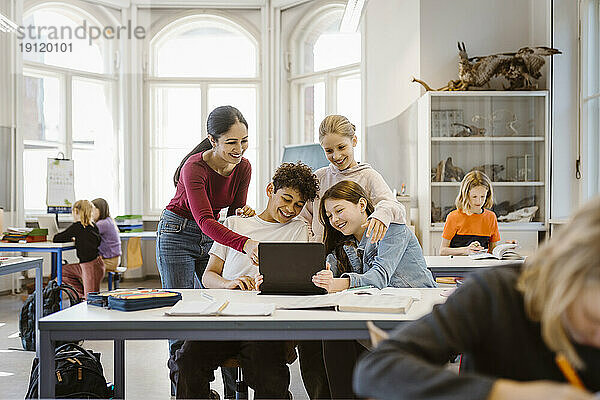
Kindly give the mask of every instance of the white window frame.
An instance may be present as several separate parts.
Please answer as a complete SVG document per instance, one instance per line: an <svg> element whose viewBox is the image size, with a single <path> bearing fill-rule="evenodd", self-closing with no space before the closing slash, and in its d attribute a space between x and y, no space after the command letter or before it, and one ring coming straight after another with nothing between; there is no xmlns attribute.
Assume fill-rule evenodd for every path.
<svg viewBox="0 0 600 400"><path fill-rule="evenodd" d="M57 153L62 152L67 159L72 159L73 148L84 149L91 149L90 145L82 145L73 142L72 115L72 85L73 79L81 78L106 83L111 83L112 92L111 105L112 103L114 141L117 145L118 125L119 119L118 76L116 71L109 73L96 73L23 60L23 76L44 77L57 77L60 83L61 93L61 104L65 106L61 108L61 131L64 141L56 142L52 141L23 139L23 150L44 148L49 149L57 149ZM99 26L104 25L87 10L65 3L69 13L73 13L83 16ZM23 12L24 16L41 9L49 9L62 12L57 3L43 3L29 8ZM114 62L114 50L111 43L107 43L108 48L105 50L104 57L105 66ZM32 218L40 214L45 214L46 210L24 209L25 218ZM118 154L115 154L115 158L118 164ZM25 98L22 92L21 98Z"/></svg>
<svg viewBox="0 0 600 400"><path fill-rule="evenodd" d="M144 181L148 183L149 189L158 178L157 172L152 164L153 150L151 134L153 121L150 111L151 92L153 87L166 87L199 88L201 92L201 131L197 143L207 137L206 126L206 121L211 110L208 109L208 90L212 87L253 87L256 91L256 131L257 135L255 144L257 151L257 163L262 158L259 145L260 141L262 108L261 94L262 88L261 69L261 48L258 34L247 24L232 15L216 10L210 10L205 12L197 11L173 17L163 23L153 32L148 43L147 62L148 67L144 77L144 120L147 125L144 135L144 148L148 150L144 152ZM232 78L176 77L162 77L154 76L154 56L153 51L155 44L176 31L183 28L188 22L202 19L220 21L233 27L254 43L256 50L256 76L245 78L236 77ZM144 196L144 215L158 216L167 204L162 204L152 207L154 200L151 191L148 196ZM259 204L260 190L256 188L257 199L247 199L248 204ZM254 176L260 171L260 165L252 165ZM257 184L260 185L260 181L256 179ZM186 153L193 149L189 148Z"/></svg>
<svg viewBox="0 0 600 400"><path fill-rule="evenodd" d="M303 44L307 36L312 33L314 26L319 24L328 14L343 11L345 3L335 2L329 2L314 9L304 17L292 34L289 47L292 51L292 66L288 81L290 88L290 123L292 134L291 139L293 143L314 143L314 138L312 134L304 131L304 107L303 88L307 85L324 82L325 102L325 115L337 114L337 83L339 79L354 76L358 76L362 81L361 62L309 73L299 73L304 59L304 48ZM364 122L360 132L356 133L361 144L364 137Z"/></svg>
<svg viewBox="0 0 600 400"><path fill-rule="evenodd" d="M580 3L580 44L581 48L580 71L580 132L580 150L585 152L581 155L582 164L579 168L583 170L583 200L589 199L600 193L600 128L600 81L600 0L585 0ZM595 113L589 111L588 106L595 101L599 106ZM595 74L596 88L592 87L590 78L591 74ZM594 125L590 124L591 119L596 119Z"/></svg>

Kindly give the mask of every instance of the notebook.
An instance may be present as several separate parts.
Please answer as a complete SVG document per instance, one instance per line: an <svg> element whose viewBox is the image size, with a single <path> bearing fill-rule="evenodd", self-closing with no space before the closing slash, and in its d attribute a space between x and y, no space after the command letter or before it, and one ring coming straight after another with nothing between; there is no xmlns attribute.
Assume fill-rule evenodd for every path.
<svg viewBox="0 0 600 400"><path fill-rule="evenodd" d="M175 316L269 316L275 311L275 305L271 303L247 303L222 301L196 300L194 301L181 301L173 306L169 311L165 312L166 315Z"/></svg>
<svg viewBox="0 0 600 400"><path fill-rule="evenodd" d="M510 259L521 260L524 258L514 250L519 246L513 243L505 243L495 246L491 253L484 251L469 255L470 258L475 260L492 258L500 260L503 259Z"/></svg>

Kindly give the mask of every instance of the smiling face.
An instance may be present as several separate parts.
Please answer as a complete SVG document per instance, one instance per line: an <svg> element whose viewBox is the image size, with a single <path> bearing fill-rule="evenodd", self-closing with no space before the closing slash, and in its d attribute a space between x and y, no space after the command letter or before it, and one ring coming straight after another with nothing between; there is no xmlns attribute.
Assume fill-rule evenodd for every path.
<svg viewBox="0 0 600 400"><path fill-rule="evenodd" d="M340 170L344 170L357 165L357 164L354 158L354 148L357 143L356 135L351 137L342 135L335 133L327 133L321 140L321 145L325 152L327 159Z"/></svg>
<svg viewBox="0 0 600 400"><path fill-rule="evenodd" d="M272 182L267 187L267 195L269 199L265 213L260 215L268 222L286 223L298 215L301 211L305 204L305 200L303 199L298 191L292 188L286 187L281 188L275 191Z"/></svg>
<svg viewBox="0 0 600 400"><path fill-rule="evenodd" d="M331 198L327 198L324 202L326 214L329 222L333 228L348 236L353 235L360 240L364 231L363 225L367 220L366 207L367 203L365 199L361 198L357 204L351 202L346 200Z"/></svg>
<svg viewBox="0 0 600 400"><path fill-rule="evenodd" d="M230 164L238 164L241 160L244 153L248 147L248 134L246 126L240 122L236 122L231 128L216 140L215 138L209 135L209 138L213 147L214 154Z"/></svg>
<svg viewBox="0 0 600 400"><path fill-rule="evenodd" d="M563 317L563 324L566 330L573 340L580 344L600 348L600 306L600 288L588 286L582 290L575 300L567 309Z"/></svg>
<svg viewBox="0 0 600 400"><path fill-rule="evenodd" d="M486 187L482 186L477 186L472 188L469 192L469 201L470 207L472 212L477 212L477 213L481 212L481 208L485 203L488 191Z"/></svg>

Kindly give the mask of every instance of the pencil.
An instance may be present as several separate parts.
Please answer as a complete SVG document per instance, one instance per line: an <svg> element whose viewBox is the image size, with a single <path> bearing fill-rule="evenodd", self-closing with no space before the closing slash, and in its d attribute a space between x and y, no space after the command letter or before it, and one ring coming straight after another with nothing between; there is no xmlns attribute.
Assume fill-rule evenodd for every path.
<svg viewBox="0 0 600 400"><path fill-rule="evenodd" d="M566 357L562 353L558 353L555 358L555 361L561 371L570 384L581 389L585 389L583 384L577 373L571 365Z"/></svg>
<svg viewBox="0 0 600 400"><path fill-rule="evenodd" d="M224 302L219 308L216 313L217 315L221 313L228 305L229 304L229 300L228 300Z"/></svg>

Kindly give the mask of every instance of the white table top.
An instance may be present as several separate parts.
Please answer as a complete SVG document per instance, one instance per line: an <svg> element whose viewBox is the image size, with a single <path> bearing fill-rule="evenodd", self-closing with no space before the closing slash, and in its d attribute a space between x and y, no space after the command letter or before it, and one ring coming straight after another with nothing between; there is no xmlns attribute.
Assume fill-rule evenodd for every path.
<svg viewBox="0 0 600 400"><path fill-rule="evenodd" d="M43 262L43 257L15 257L15 260L9 261L2 261L2 263L0 263L0 269L4 268L5 267L11 267L17 265L25 264L29 264L35 261L42 260Z"/></svg>
<svg viewBox="0 0 600 400"><path fill-rule="evenodd" d="M16 248L14 247L31 248L46 248L50 249L59 248L65 248L70 247L74 248L75 244L74 242L60 243L56 243L49 241L42 242L17 243L10 243L0 242L0 249L4 247L4 248L9 247Z"/></svg>
<svg viewBox="0 0 600 400"><path fill-rule="evenodd" d="M458 268L485 268L503 265L507 265L524 262L521 260L507 260L487 259L475 260L467 256L425 256L426 263L428 267L432 267L440 269L445 268L453 269Z"/></svg>
<svg viewBox="0 0 600 400"><path fill-rule="evenodd" d="M446 289L418 289L421 293L421 300L415 301L407 314L360 313L325 310L277 310L270 316L246 316L242 317L220 316L188 316L180 317L164 315L169 307L127 312L107 309L82 303L45 317L40 322L40 328L65 331L71 329L88 330L109 328L112 332L133 329L157 330L172 326L181 329L213 329L217 326L223 329L240 329L240 324L246 322L253 325L260 324L267 324L272 327L274 323L286 328L293 322L305 323L312 326L335 327L336 323L370 321L408 321L417 319L430 312L435 304L443 303L446 298L442 293L447 293ZM217 301L229 300L233 302L258 303L273 303L276 296L261 297L254 292L220 289L179 289L183 296L183 301L202 300L201 291L208 293Z"/></svg>
<svg viewBox="0 0 600 400"><path fill-rule="evenodd" d="M152 239L156 238L156 231L144 231L142 232L123 232L119 234L121 239L127 239L132 238L139 237L143 239Z"/></svg>

